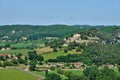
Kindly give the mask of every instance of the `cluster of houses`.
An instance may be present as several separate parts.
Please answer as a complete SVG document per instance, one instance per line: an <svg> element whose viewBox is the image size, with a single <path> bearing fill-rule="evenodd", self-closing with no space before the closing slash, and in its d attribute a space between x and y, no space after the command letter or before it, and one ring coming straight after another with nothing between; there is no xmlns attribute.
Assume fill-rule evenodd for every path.
<svg viewBox="0 0 120 80"><path fill-rule="evenodd" d="M0 57L6 57L10 58L12 56L9 54L0 54Z"/></svg>
<svg viewBox="0 0 120 80"><path fill-rule="evenodd" d="M66 65L66 63L62 62L48 62L48 65L47 63L46 67L50 67L54 66L55 67L59 67L64 68ZM83 64L83 62L70 62L69 65L69 67L74 67L72 68L78 69L82 68Z"/></svg>
<svg viewBox="0 0 120 80"><path fill-rule="evenodd" d="M17 56L8 54L0 54L0 58L1 57L5 59L10 62L11 61L13 60L11 59L16 59L17 60L18 59Z"/></svg>
<svg viewBox="0 0 120 80"><path fill-rule="evenodd" d="M64 40L67 44L68 43L72 42L83 43L84 43L92 42L98 40L100 39L96 36L94 37L88 37L88 40L81 39L81 34L74 34L73 37L66 39L65 37Z"/></svg>
<svg viewBox="0 0 120 80"><path fill-rule="evenodd" d="M62 46L67 46L68 43L73 42L82 43L86 43L86 44L90 42L94 42L98 43L99 37L95 36L96 37L89 37L88 35L87 40L81 39L81 34L77 34L79 33L75 34L71 37L69 38L64 38L64 41L67 43ZM107 40L104 40L100 43L104 44L107 44L109 42L111 44L116 43L114 42L119 42L120 44L120 32L118 32L117 34L117 38L119 39L114 39L111 41L112 40L105 41Z"/></svg>
<svg viewBox="0 0 120 80"><path fill-rule="evenodd" d="M2 48L1 51L10 50L12 49L10 48Z"/></svg>
<svg viewBox="0 0 120 80"><path fill-rule="evenodd" d="M48 68L52 67L56 67L57 68L58 67L62 69L72 69L70 68L75 69L83 69L83 63L81 62L73 62L69 63L69 67L65 67L66 65L66 63L62 62L47 62L49 63L45 64L45 67L42 67L38 69L38 71L43 72L47 70L51 70Z"/></svg>
<svg viewBox="0 0 120 80"><path fill-rule="evenodd" d="M52 40L59 39L59 37L46 37L47 40Z"/></svg>

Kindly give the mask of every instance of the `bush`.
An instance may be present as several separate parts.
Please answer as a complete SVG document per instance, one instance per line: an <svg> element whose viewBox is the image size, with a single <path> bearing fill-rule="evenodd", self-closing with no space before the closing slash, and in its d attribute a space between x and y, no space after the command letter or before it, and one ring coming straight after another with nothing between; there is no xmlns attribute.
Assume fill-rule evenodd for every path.
<svg viewBox="0 0 120 80"><path fill-rule="evenodd" d="M55 70L55 68L56 67L52 66L51 65L50 70Z"/></svg>
<svg viewBox="0 0 120 80"><path fill-rule="evenodd" d="M76 47L76 52L80 52L81 50L81 48L79 46L77 49Z"/></svg>
<svg viewBox="0 0 120 80"><path fill-rule="evenodd" d="M58 73L63 75L64 73L64 71L60 69L58 69L57 72Z"/></svg>
<svg viewBox="0 0 120 80"><path fill-rule="evenodd" d="M13 66L13 63L6 61L3 63L3 67L9 66Z"/></svg>
<svg viewBox="0 0 120 80"><path fill-rule="evenodd" d="M68 53L68 49L64 49L64 52L67 53Z"/></svg>
<svg viewBox="0 0 120 80"><path fill-rule="evenodd" d="M45 80L62 80L62 77L61 79L60 75L53 73L47 75Z"/></svg>
<svg viewBox="0 0 120 80"><path fill-rule="evenodd" d="M15 66L16 65L18 64L18 60L14 59L13 58L12 62Z"/></svg>
<svg viewBox="0 0 120 80"><path fill-rule="evenodd" d="M1 61L0 63L0 67L3 67L3 63Z"/></svg>
<svg viewBox="0 0 120 80"><path fill-rule="evenodd" d="M118 71L120 72L120 65L116 66L118 67Z"/></svg>
<svg viewBox="0 0 120 80"><path fill-rule="evenodd" d="M53 48L53 52L57 52L57 49L55 48Z"/></svg>

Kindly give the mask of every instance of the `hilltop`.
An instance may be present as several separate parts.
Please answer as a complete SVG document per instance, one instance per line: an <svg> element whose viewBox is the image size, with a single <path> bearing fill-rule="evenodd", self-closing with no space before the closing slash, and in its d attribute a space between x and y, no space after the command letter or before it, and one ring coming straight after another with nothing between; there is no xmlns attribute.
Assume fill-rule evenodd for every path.
<svg viewBox="0 0 120 80"><path fill-rule="evenodd" d="M5 26L0 26L0 37L5 38L10 38L10 40L12 36L12 39L16 39L16 38L20 39L21 37L25 37L29 39L34 40L39 39L45 37L64 37L71 34L72 33L74 33L78 28L73 26L61 25L52 25L46 26L32 25L3 25Z"/></svg>
<svg viewBox="0 0 120 80"><path fill-rule="evenodd" d="M29 40L35 40L47 37L55 37L62 38L69 37L74 34L77 33L88 31L91 28L98 28L101 32L106 34L107 32L107 35L110 35L116 32L117 29L115 29L120 27L118 26L98 26L82 25L2 25L4 26L0 26L0 38L1 36L0 40L10 40L14 41Z"/></svg>

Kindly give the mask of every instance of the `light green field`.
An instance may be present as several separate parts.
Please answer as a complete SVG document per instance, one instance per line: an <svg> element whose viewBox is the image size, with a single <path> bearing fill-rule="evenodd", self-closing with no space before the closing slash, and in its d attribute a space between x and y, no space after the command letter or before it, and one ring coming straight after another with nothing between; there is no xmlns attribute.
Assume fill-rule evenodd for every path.
<svg viewBox="0 0 120 80"><path fill-rule="evenodd" d="M11 69L7 70L9 69L0 69L0 80L36 80L37 78L38 77L31 75L33 74L28 74L28 73L17 70Z"/></svg>
<svg viewBox="0 0 120 80"><path fill-rule="evenodd" d="M57 73L57 70L52 70L54 71L49 71L49 73L54 73L60 75L62 79L63 80L67 79L67 77L63 75Z"/></svg>
<svg viewBox="0 0 120 80"><path fill-rule="evenodd" d="M45 78L45 72L35 71L32 72L39 75L43 78Z"/></svg>
<svg viewBox="0 0 120 80"><path fill-rule="evenodd" d="M17 53L27 54L29 50L30 52L30 49L16 49L14 50L10 50L0 51L1 54L7 53L8 54L19 54Z"/></svg>
<svg viewBox="0 0 120 80"><path fill-rule="evenodd" d="M119 73L118 68L114 68L112 69L116 72L117 76L119 76L120 78L120 71Z"/></svg>
<svg viewBox="0 0 120 80"><path fill-rule="evenodd" d="M37 41L33 41L21 42L15 44L11 44L11 47L19 48L23 48L21 49L26 48L29 46L34 45L35 45L39 47L45 46L44 45L43 41L39 40L35 40Z"/></svg>
<svg viewBox="0 0 120 80"><path fill-rule="evenodd" d="M63 56L62 55L64 56L68 54L69 53L59 52L49 52L47 53L43 53L41 54L44 58L46 60L50 59L54 59L59 56Z"/></svg>

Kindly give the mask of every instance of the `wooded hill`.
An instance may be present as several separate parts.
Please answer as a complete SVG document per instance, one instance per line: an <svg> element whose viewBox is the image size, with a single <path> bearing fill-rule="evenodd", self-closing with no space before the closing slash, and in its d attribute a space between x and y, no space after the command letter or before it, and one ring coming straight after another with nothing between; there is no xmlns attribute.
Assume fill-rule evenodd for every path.
<svg viewBox="0 0 120 80"><path fill-rule="evenodd" d="M75 31L79 28L73 26L61 25L53 25L45 26L41 26L35 25L37 26L33 25L3 25L5 26L0 26L0 37L3 37L8 36L10 38L18 38L22 36L26 37L30 39L34 39L32 40L37 39L44 37L63 37L67 35L69 35L74 32L77 32Z"/></svg>
<svg viewBox="0 0 120 80"><path fill-rule="evenodd" d="M6 39L11 40L20 39L21 37L25 37L29 39L30 40L34 40L39 39L45 37L57 37L61 38L68 37L74 34L75 33L79 33L88 31L91 28L96 28L100 30L100 31L103 35L106 34L107 34L107 38L108 37L112 36L118 32L119 26L97 26L81 25L72 25L74 26L66 25L46 25L48 26L43 25L39 26L41 25L3 25L1 26L0 27L0 34L1 40Z"/></svg>

